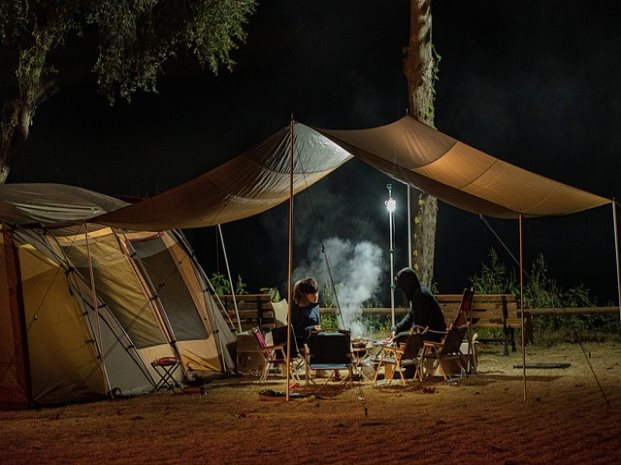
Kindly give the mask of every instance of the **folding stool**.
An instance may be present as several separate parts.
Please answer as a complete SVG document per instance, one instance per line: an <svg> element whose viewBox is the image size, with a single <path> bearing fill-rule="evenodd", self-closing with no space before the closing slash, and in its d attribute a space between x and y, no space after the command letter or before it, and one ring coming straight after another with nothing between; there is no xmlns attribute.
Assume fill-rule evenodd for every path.
<svg viewBox="0 0 621 465"><path fill-rule="evenodd" d="M182 389L182 386L172 377L180 365L179 359L175 356L166 356L164 357L160 357L152 361L151 364L154 369L160 378L154 387L152 391L153 392L159 391L163 389L172 389L173 391L177 388Z"/></svg>

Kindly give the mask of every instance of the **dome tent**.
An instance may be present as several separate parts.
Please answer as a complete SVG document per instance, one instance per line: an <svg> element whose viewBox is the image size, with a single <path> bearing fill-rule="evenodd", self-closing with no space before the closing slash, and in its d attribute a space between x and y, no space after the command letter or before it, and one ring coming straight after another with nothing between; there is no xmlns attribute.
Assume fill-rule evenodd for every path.
<svg viewBox="0 0 621 465"><path fill-rule="evenodd" d="M44 184L33 185L0 185L0 212L2 219L0 234L0 338L0 405L10 408L88 400L107 396L135 394L152 390L158 378L150 362L156 358L173 354L182 362L176 376L191 379L225 371L234 366L228 348L235 338L227 326L209 290L209 283L180 232L173 230L158 232L129 231L89 224L86 218L125 206L124 202L76 187Z"/></svg>

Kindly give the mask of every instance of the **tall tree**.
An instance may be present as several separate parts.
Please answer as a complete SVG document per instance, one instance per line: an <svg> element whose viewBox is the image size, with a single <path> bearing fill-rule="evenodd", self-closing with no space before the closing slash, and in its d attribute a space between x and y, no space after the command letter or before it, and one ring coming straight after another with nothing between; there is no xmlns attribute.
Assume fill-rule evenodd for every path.
<svg viewBox="0 0 621 465"><path fill-rule="evenodd" d="M184 51L193 54L199 64L216 74L222 65L230 70L234 62L229 54L247 38L243 26L255 9L255 0L54 0L0 0L0 37L2 57L15 72L13 95L3 98L0 131L0 182L5 182L10 170L10 163L21 143L26 140L37 108L57 90L56 76L58 67L63 63L61 50L69 39L81 40L85 47L93 47L93 68L100 91L112 105L118 97L127 100L137 91L154 92L166 61Z"/></svg>
<svg viewBox="0 0 621 465"><path fill-rule="evenodd" d="M438 57L434 55L432 43L432 27L431 0L411 0L410 37L404 60L404 72L407 78L409 99L409 114L418 120L433 127L434 123L434 81L437 69L436 64ZM411 224L412 264L423 284L430 286L433 280L437 210L437 198L422 192L417 192L413 196L416 200L410 219Z"/></svg>

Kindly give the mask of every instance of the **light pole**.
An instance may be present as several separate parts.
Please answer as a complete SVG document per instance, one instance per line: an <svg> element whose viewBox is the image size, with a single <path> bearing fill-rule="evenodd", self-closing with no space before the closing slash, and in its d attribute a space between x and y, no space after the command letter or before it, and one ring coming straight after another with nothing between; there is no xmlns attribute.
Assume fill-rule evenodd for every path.
<svg viewBox="0 0 621 465"><path fill-rule="evenodd" d="M394 255L393 232L393 215L396 208L396 202L392 195L392 185L387 183L386 187L388 191L388 200L386 200L385 204L389 214L389 223L390 245L390 289L391 311L391 326L395 327L395 316L394 293Z"/></svg>

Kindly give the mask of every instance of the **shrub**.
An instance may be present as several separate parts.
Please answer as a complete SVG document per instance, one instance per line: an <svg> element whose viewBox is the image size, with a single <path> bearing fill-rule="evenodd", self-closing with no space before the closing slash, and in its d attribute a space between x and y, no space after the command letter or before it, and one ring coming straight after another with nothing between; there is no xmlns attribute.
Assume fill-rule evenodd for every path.
<svg viewBox="0 0 621 465"><path fill-rule="evenodd" d="M534 327L536 342L544 344L552 344L560 342L599 341L610 338L618 339L618 315L586 314L539 315L534 318ZM565 290L549 275L543 255L539 254L533 262L524 287L524 308L552 308L591 307L596 306L596 300L590 297L590 291L582 285ZM519 301L519 286L515 271L509 271L492 247L489 254L489 262L481 264L481 273L470 278L476 293L513 293ZM502 337L502 330L482 330L481 337Z"/></svg>
<svg viewBox="0 0 621 465"><path fill-rule="evenodd" d="M507 270L505 264L499 260L498 255L492 247L489 252L489 263L481 263L481 271L479 275L475 275L469 278L473 287L475 293L488 294L511 293L515 295L519 294L519 287L514 273Z"/></svg>
<svg viewBox="0 0 621 465"><path fill-rule="evenodd" d="M321 315L321 319L320 321L321 327L323 331L335 331L339 329L339 325L337 316L335 315Z"/></svg>
<svg viewBox="0 0 621 465"><path fill-rule="evenodd" d="M282 299L281 295L279 291L276 287L264 287L259 289L263 293L270 294L270 298L271 302L280 302Z"/></svg>
<svg viewBox="0 0 621 465"><path fill-rule="evenodd" d="M226 295L231 294L231 287L230 283L228 279L224 274L218 272L214 272L210 278L210 281L213 286L217 295ZM238 275L237 279L235 292L237 295L246 294L247 292L246 288L247 288L246 284L243 281L241 275Z"/></svg>

